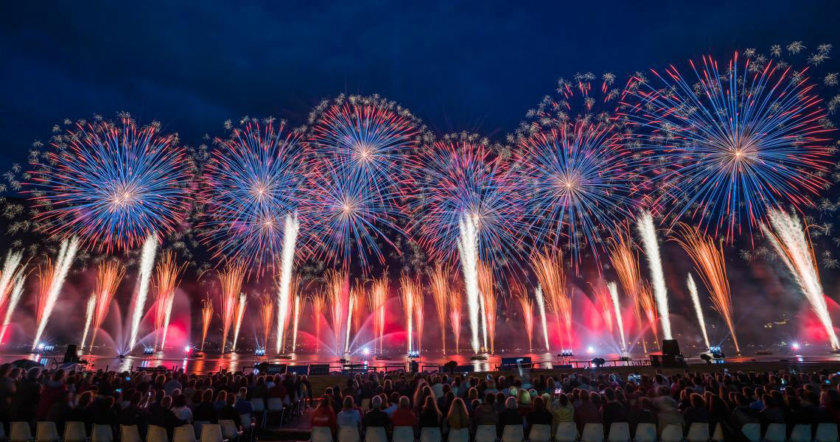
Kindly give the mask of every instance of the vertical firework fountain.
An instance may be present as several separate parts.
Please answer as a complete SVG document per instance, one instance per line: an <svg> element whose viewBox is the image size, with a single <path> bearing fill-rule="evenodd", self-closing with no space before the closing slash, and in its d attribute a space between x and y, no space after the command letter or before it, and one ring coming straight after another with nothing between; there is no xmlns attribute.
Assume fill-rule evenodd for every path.
<svg viewBox="0 0 840 442"><path fill-rule="evenodd" d="M539 312L540 316L541 323L541 327L543 334L546 351L550 353L550 346L548 330L546 314L546 310L545 301L543 293L541 286L538 286L535 292L535 297Z"/></svg>
<svg viewBox="0 0 840 442"><path fill-rule="evenodd" d="M413 342L412 340L413 332L414 312L416 296L415 294L419 289L414 281L406 275L402 275L400 281L401 294L403 303L405 317L407 322L406 326L407 344L407 353L411 354L413 347Z"/></svg>
<svg viewBox="0 0 840 442"><path fill-rule="evenodd" d="M649 267L651 274L651 280L653 284L653 293L660 318L662 328L663 338L667 340L672 339L671 325L670 322L667 290L665 282L656 230L653 222L653 218L650 212L643 212L639 218L637 227L643 244Z"/></svg>
<svg viewBox="0 0 840 442"><path fill-rule="evenodd" d="M245 293L240 293L238 300L235 317L234 334L233 341L231 347L231 351L235 352L241 327L245 312L247 299Z"/></svg>
<svg viewBox="0 0 840 442"><path fill-rule="evenodd" d="M461 292L454 289L449 298L449 317L454 338L455 344L455 352L456 354L460 352L461 320L463 299Z"/></svg>
<svg viewBox="0 0 840 442"><path fill-rule="evenodd" d="M449 274L438 264L429 275L431 290L440 329L442 354L446 354L446 321L449 307L447 302L451 291L449 279Z"/></svg>
<svg viewBox="0 0 840 442"><path fill-rule="evenodd" d="M828 310L817 267L816 260L810 238L797 217L790 215L781 209L772 209L769 214L769 226L762 223L762 230L768 238L784 264L790 271L826 331L832 351L840 349L840 342L835 332Z"/></svg>
<svg viewBox="0 0 840 442"><path fill-rule="evenodd" d="M480 348L479 337L479 308L480 298L478 276L478 216L473 214L463 214L459 222L460 235L458 239L458 249L462 268L471 333L471 345L474 353L478 353Z"/></svg>
<svg viewBox="0 0 840 442"><path fill-rule="evenodd" d="M621 346L621 352L622 356L627 354L627 347L623 321L617 286L615 282L608 282L607 287L614 309L616 325L619 331Z"/></svg>
<svg viewBox="0 0 840 442"><path fill-rule="evenodd" d="M284 221L283 246L282 250L281 271L278 283L277 308L278 308L276 338L276 351L279 353L284 342L286 326L289 321L289 307L291 303L293 272L296 239L299 231L299 225L297 213L287 214Z"/></svg>
<svg viewBox="0 0 840 442"><path fill-rule="evenodd" d="M97 297L95 292L89 296L86 304L85 317L85 324L83 330L82 338L79 347L80 349L84 349L93 319L95 313Z"/></svg>
<svg viewBox="0 0 840 442"><path fill-rule="evenodd" d="M320 351L321 339L321 321L324 316L324 313L326 305L326 295L323 293L316 293L311 296L311 303L313 312L315 331L315 349L316 353Z"/></svg>
<svg viewBox="0 0 840 442"><path fill-rule="evenodd" d="M93 351L98 331L100 330L104 321L107 316L114 297L125 273L124 267L117 262L113 261L100 264L98 268L95 292L96 300L96 306L94 313L92 328L92 336L90 342L89 351ZM120 349L121 353L124 350Z"/></svg>
<svg viewBox="0 0 840 442"><path fill-rule="evenodd" d="M11 284L18 275L23 272L23 268L18 268L22 259L22 252L8 252L3 266L2 273L0 273L0 305L4 304L8 295L10 294Z"/></svg>
<svg viewBox="0 0 840 442"><path fill-rule="evenodd" d="M485 343L485 351L489 351L491 354L495 354L495 346L494 348L497 313L497 300L495 294L495 285L493 272L491 268L480 262L478 270L482 312L484 317Z"/></svg>
<svg viewBox="0 0 840 442"><path fill-rule="evenodd" d="M297 347L298 332L300 315L301 313L301 296L298 294L296 294L294 300L295 303L293 317L293 322L292 341L291 352L293 353L296 351Z"/></svg>
<svg viewBox="0 0 840 442"><path fill-rule="evenodd" d="M262 346L263 350L267 349L274 317L274 301L272 297L267 296L263 296L260 312L260 316L263 332L263 339Z"/></svg>
<svg viewBox="0 0 840 442"><path fill-rule="evenodd" d="M175 294L180 274L184 269L186 264L178 266L175 261L175 255L171 252L165 252L156 267L155 275L156 289L155 327L156 331L155 336L155 349L158 351L164 351L165 347Z"/></svg>
<svg viewBox="0 0 840 442"><path fill-rule="evenodd" d="M610 239L610 259L613 267L626 296L630 300L633 310L635 326L642 330L642 317L639 299L642 281L639 270L637 253L633 250L631 239L627 233L619 232L616 237ZM641 334L643 350L647 354L647 348L646 341L643 334Z"/></svg>
<svg viewBox="0 0 840 442"><path fill-rule="evenodd" d="M424 292L419 282L415 284L413 307L414 319L414 327L416 331L416 351L419 353L422 349L423 334L425 321L424 318L424 313L425 301Z"/></svg>
<svg viewBox="0 0 840 442"><path fill-rule="evenodd" d="M242 285L245 274L245 267L237 263L231 263L219 274L221 301L221 314L223 326L222 332L221 350L224 354L227 343L227 338L230 330L234 323L237 308L237 301L242 289Z"/></svg>
<svg viewBox="0 0 840 442"><path fill-rule="evenodd" d="M521 308L524 328L527 336L529 353L533 351L533 340L534 318L533 303L528 295L527 290L522 284L517 283L513 283L512 290Z"/></svg>
<svg viewBox="0 0 840 442"><path fill-rule="evenodd" d="M0 343L2 343L8 327L11 322L12 316L20 300L24 290L24 277L22 273L19 273L15 278L13 287L10 294L7 305L2 325L2 329L0 329Z"/></svg>
<svg viewBox="0 0 840 442"><path fill-rule="evenodd" d="M369 304L373 317L374 334L379 346L378 352L381 354L383 350L386 310L386 303L388 298L389 286L389 281L386 275L373 281L369 294L370 298Z"/></svg>
<svg viewBox="0 0 840 442"><path fill-rule="evenodd" d="M79 243L75 236L67 240L62 241L55 263L55 264L48 260L46 264L41 268L39 286L40 284L39 298L36 319L38 326L33 340L32 351L36 349L62 288L64 282L78 248Z"/></svg>
<svg viewBox="0 0 840 442"><path fill-rule="evenodd" d="M130 334L127 351L131 351L134 347L136 343L141 321L145 312L145 307L151 278L154 265L155 257L158 241L154 235L151 235L146 238L142 249L139 276L139 286L132 304L133 308L131 318Z"/></svg>
<svg viewBox="0 0 840 442"><path fill-rule="evenodd" d="M544 293L552 312L555 316L556 332L564 349L571 349L574 342L572 327L572 311L571 298L567 292L563 261L559 254L549 254L537 254L532 260L535 273L539 282L538 304ZM545 304L540 304L541 314Z"/></svg>
<svg viewBox="0 0 840 442"><path fill-rule="evenodd" d="M732 303L724 256L722 246L718 247L710 236L701 233L699 229L685 224L681 224L682 237L676 240L691 258L707 290L709 291L714 308L720 313L726 323L732 337L736 353L740 354L740 348L734 326Z"/></svg>
<svg viewBox="0 0 840 442"><path fill-rule="evenodd" d="M699 298L697 288L691 273L689 273L687 279L687 285L692 301L702 334L706 348L709 349L710 345L701 304Z"/></svg>
<svg viewBox="0 0 840 442"><path fill-rule="evenodd" d="M328 291L328 295L330 303L330 311L332 318L332 326L334 335L335 351L338 356L346 356L349 351L347 339L351 316L351 308L349 275L343 272L332 271L327 275Z"/></svg>
<svg viewBox="0 0 840 442"><path fill-rule="evenodd" d="M657 319L656 305L652 291L648 283L644 282L640 287L639 297L638 299L640 308L644 314L645 318L651 329L656 345L659 345L659 336L657 326Z"/></svg>
<svg viewBox="0 0 840 442"><path fill-rule="evenodd" d="M213 309L212 301L209 297L202 300L202 335L200 347L200 351L203 352L206 339L209 329L210 324L212 319L214 310Z"/></svg>

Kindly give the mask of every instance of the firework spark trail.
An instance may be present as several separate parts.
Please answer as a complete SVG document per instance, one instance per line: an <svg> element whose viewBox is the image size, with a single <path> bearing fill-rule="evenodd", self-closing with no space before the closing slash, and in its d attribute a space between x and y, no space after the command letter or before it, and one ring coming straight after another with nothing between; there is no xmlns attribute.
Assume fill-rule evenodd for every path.
<svg viewBox="0 0 840 442"><path fill-rule="evenodd" d="M497 314L497 300L495 294L495 284L493 272L491 268L483 263L479 263L478 273L479 275L479 283L481 298L481 305L484 318L485 342L485 351L487 351L489 342L489 350L491 354L495 354L495 346L494 348Z"/></svg>
<svg viewBox="0 0 840 442"><path fill-rule="evenodd" d="M669 314L668 297L664 276L656 232L652 216L650 212L644 211L639 219L637 227L642 241L651 273L651 278L653 285L653 291L662 327L663 338L667 340L672 339L671 326Z"/></svg>
<svg viewBox="0 0 840 442"><path fill-rule="evenodd" d="M79 348L83 350L85 347L85 343L90 330L95 312L96 306L97 297L95 292L90 295L86 304L85 317L85 323L82 337L81 342ZM0 342L2 342L2 333L0 333Z"/></svg>
<svg viewBox="0 0 840 442"><path fill-rule="evenodd" d="M238 301L234 329L234 333L233 342L231 347L231 351L235 352L241 327L245 312L247 299L245 294L241 293Z"/></svg>
<svg viewBox="0 0 840 442"><path fill-rule="evenodd" d="M416 331L416 351L419 353L422 349L423 334L425 321L424 317L425 297L421 285L417 282L414 294L413 308L414 316L414 327Z"/></svg>
<svg viewBox="0 0 840 442"><path fill-rule="evenodd" d="M487 327L488 319L487 314L485 306L485 297L483 293L479 292L479 307L481 323L482 344L481 351L484 352L489 352L487 333L488 325Z"/></svg>
<svg viewBox="0 0 840 442"><path fill-rule="evenodd" d="M413 329L414 313L415 293L418 289L414 281L410 279L407 275L402 275L400 279L400 284L405 316L407 323L407 352L411 353L413 345L412 339Z"/></svg>
<svg viewBox="0 0 840 442"><path fill-rule="evenodd" d="M45 281L40 282L42 289L40 293L37 314L37 320L38 326L33 341L32 350L36 349L62 288L68 272L78 249L79 242L75 236L67 240L62 241L54 266L49 261L46 265L50 267L49 274L50 278L49 282ZM46 272L41 274L43 279Z"/></svg>
<svg viewBox="0 0 840 442"><path fill-rule="evenodd" d="M593 291L593 301L599 311L605 327L610 333L614 333L613 306L613 302L608 288L601 277L599 277L598 284L592 285Z"/></svg>
<svg viewBox="0 0 840 442"><path fill-rule="evenodd" d="M24 290L24 277L22 274L18 274L15 279L14 285L10 294L2 326L0 330L0 343L2 343L8 327L11 322L12 316L20 300Z"/></svg>
<svg viewBox="0 0 840 442"><path fill-rule="evenodd" d="M459 222L460 235L458 239L458 248L464 279L471 334L471 345L474 353L479 353L479 303L480 296L478 278L478 215L463 214Z"/></svg>
<svg viewBox="0 0 840 442"><path fill-rule="evenodd" d="M179 266L176 264L174 252L167 252L163 254L156 267L155 274L156 291L155 338L155 348L160 351L164 350L167 336L176 289L178 285L180 275L186 266L186 264Z"/></svg>
<svg viewBox="0 0 840 442"><path fill-rule="evenodd" d="M692 301L698 320L704 341L707 349L710 349L710 343L708 337L703 313L696 285L692 276L689 272L687 279L687 285Z"/></svg>
<svg viewBox="0 0 840 442"><path fill-rule="evenodd" d="M640 286L639 299L640 308L643 312L653 334L654 340L658 345L659 339L659 335L657 325L656 327L657 319L656 306L653 293L648 283L644 283Z"/></svg>
<svg viewBox="0 0 840 442"><path fill-rule="evenodd" d="M345 327L349 328L350 304L350 298L349 275L343 272L331 271L327 277L328 287L328 296L329 296L335 347L336 354L342 357L347 334Z"/></svg>
<svg viewBox="0 0 840 442"><path fill-rule="evenodd" d="M524 327L528 341L529 352L533 351L533 341L534 319L533 303L528 295L526 288L520 284L516 283L512 288L516 298L521 308L523 317Z"/></svg>
<svg viewBox="0 0 840 442"><path fill-rule="evenodd" d="M373 281L369 295L371 298L369 302L374 321L374 328L375 338L379 341L380 354L383 350L385 324L386 306L389 290L389 280L386 275Z"/></svg>
<svg viewBox="0 0 840 442"><path fill-rule="evenodd" d="M321 321L324 314L326 303L326 295L322 293L317 293L311 296L311 301L315 323L315 329L316 345L315 343L316 353L319 351L321 342Z"/></svg>
<svg viewBox="0 0 840 442"><path fill-rule="evenodd" d="M365 287L361 284L357 284L351 291L354 297L353 306L353 330L357 335L360 331L366 316L365 311L366 304L365 301L368 298L365 294Z"/></svg>
<svg viewBox="0 0 840 442"><path fill-rule="evenodd" d="M455 341L455 353L458 354L460 350L461 320L463 298L461 292L456 290L457 291L453 291L449 299L450 307L449 318L451 322L452 331Z"/></svg>
<svg viewBox="0 0 840 442"><path fill-rule="evenodd" d="M99 264L95 289L96 303L96 309L93 317L92 332L92 336L90 342L90 351L93 350L98 332L101 328L104 321L107 316L114 297L125 273L124 267L117 262L113 261Z"/></svg>
<svg viewBox="0 0 840 442"><path fill-rule="evenodd" d="M620 334L621 344L621 353L623 354L627 352L627 347L622 316L621 307L619 300L617 286L615 282L608 282L607 286L614 309L617 326Z"/></svg>
<svg viewBox="0 0 840 442"><path fill-rule="evenodd" d="M139 276L139 287L132 305L133 309L131 317L131 324L128 351L134 348L136 343L141 321L145 312L145 307L149 289L150 281L152 274L158 242L154 235L149 235L144 242L141 255L141 260Z"/></svg>
<svg viewBox="0 0 840 442"><path fill-rule="evenodd" d="M10 292L10 283L15 280L19 273L23 271L23 268L18 269L23 256L23 252L8 252L3 266L2 273L0 273L0 305L4 305L6 298Z"/></svg>
<svg viewBox="0 0 840 442"><path fill-rule="evenodd" d="M295 302L293 326L292 337L292 346L291 350L293 353L296 351L298 334L299 322L301 311L301 299L300 295L296 294L295 297Z"/></svg>
<svg viewBox="0 0 840 442"><path fill-rule="evenodd" d="M279 354L284 343L286 324L288 324L294 261L296 240L299 230L299 225L297 213L286 215L284 223L283 246L282 251L281 270L277 302L278 311L277 320L277 335L276 350Z"/></svg>
<svg viewBox="0 0 840 442"><path fill-rule="evenodd" d="M532 261L534 272L539 282L540 292L547 297L548 303L555 318L556 331L564 348L570 349L574 341L572 334L572 313L571 298L567 291L562 257L558 254L536 254ZM541 306L541 313L544 308Z"/></svg>
<svg viewBox="0 0 840 442"><path fill-rule="evenodd" d="M549 339L547 323L546 312L545 300L543 294L542 287L538 286L535 293L536 302L538 307L541 323L545 344L546 352L550 351Z"/></svg>
<svg viewBox="0 0 840 442"><path fill-rule="evenodd" d="M701 233L699 228L682 223L681 225L682 236L676 240L691 258L707 290L710 294L713 306L724 319L730 332L737 354L741 354L739 344L735 330L733 318L733 308L722 245L717 247L713 239L708 235Z"/></svg>
<svg viewBox="0 0 840 442"><path fill-rule="evenodd" d="M813 310L824 327L833 350L840 349L840 343L834 330L831 318L829 314L817 267L816 260L810 238L797 217L790 215L781 209L772 209L769 214L769 222L770 226L762 225L762 230L768 238L781 259L793 275L795 280L805 296L810 303Z"/></svg>
<svg viewBox="0 0 840 442"><path fill-rule="evenodd" d="M202 337L201 341L200 350L202 352L204 351L204 347L209 328L214 312L212 302L208 297L202 301Z"/></svg>
<svg viewBox="0 0 840 442"><path fill-rule="evenodd" d="M272 323L274 315L274 299L268 296L264 296L261 303L260 315L263 331L263 349L267 348L270 337Z"/></svg>
<svg viewBox="0 0 840 442"><path fill-rule="evenodd" d="M431 286L431 290L434 303L440 328L441 338L441 347L443 354L446 354L446 320L448 312L448 299L451 294L450 279L449 273L443 269L441 265L437 265L429 276Z"/></svg>
<svg viewBox="0 0 840 442"><path fill-rule="evenodd" d="M626 295L632 302L634 317L636 323L640 328L642 323L641 312L638 300L639 294L641 290L641 278L638 265L638 256L632 248L632 241L628 235L624 233L620 233L615 237L610 238L610 260L621 285Z"/></svg>
<svg viewBox="0 0 840 442"><path fill-rule="evenodd" d="M246 271L243 265L236 263L231 263L219 274L219 278L221 290L221 313L223 325L222 332L222 353L224 353L227 342L227 338L231 327L234 323L238 298L241 293L243 280Z"/></svg>
<svg viewBox="0 0 840 442"><path fill-rule="evenodd" d="M344 344L344 349L343 354L348 355L350 351L350 338L352 329L351 325L353 317L354 307L355 302L358 295L355 293L351 293L348 298L347 316L345 329Z"/></svg>

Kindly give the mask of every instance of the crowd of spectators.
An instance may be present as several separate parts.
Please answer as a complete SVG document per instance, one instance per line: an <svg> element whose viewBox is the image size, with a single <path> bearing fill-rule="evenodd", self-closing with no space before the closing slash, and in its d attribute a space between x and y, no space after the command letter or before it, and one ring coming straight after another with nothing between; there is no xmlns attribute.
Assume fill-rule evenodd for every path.
<svg viewBox="0 0 840 442"><path fill-rule="evenodd" d="M329 426L334 432L339 427L356 427L362 432L371 427L384 427L389 431L396 427L411 426L417 435L422 428L439 428L444 435L452 430L467 428L474 433L478 425L495 425L499 436L506 425L522 425L526 438L533 425L552 425L552 433L561 422L574 422L580 432L587 423L601 423L607 432L613 422L628 422L632 435L638 423L653 423L660 430L669 424L681 425L686 431L693 422L707 423L714 429L719 423L727 440L737 440L744 424L757 423L764 427L772 423L783 423L789 425L840 421L840 374L824 372L799 373L794 370L773 372L730 372L722 370L715 373L693 373L689 371L667 376L658 371L654 376L631 374L625 378L608 373L542 375L528 379L498 375L464 376L442 374L396 375L366 374L350 378L344 384L327 388L311 417L312 426Z"/></svg>
<svg viewBox="0 0 840 442"><path fill-rule="evenodd" d="M171 437L174 428L180 425L201 422L217 423L221 420L231 420L240 428L251 426L251 422L242 422L242 416L254 416L252 399L259 398L265 402L272 398L280 398L286 405L310 396L311 387L307 377L291 374L264 375L221 372L210 374L186 374L181 371L139 371L135 372L46 370L38 367L24 369L5 364L0 367L0 419L6 427L7 435L9 422L18 421L33 423L40 421L54 421L61 435L65 421L80 421L85 423L89 435L93 424L110 425L116 429L120 425L137 425L143 435L148 425L157 425L166 429Z"/></svg>

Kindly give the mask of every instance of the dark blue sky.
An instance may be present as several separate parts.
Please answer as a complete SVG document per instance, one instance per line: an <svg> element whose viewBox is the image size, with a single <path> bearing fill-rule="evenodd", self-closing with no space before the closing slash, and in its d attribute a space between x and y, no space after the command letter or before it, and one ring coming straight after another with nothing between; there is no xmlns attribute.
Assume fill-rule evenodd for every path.
<svg viewBox="0 0 840 442"><path fill-rule="evenodd" d="M808 44L839 43L840 1L698 1L528 2L388 1L357 0L324 4L317 2L225 2L210 0L198 2L174 2L72 1L65 2L7 1L0 3L0 128L2 148L0 165L23 160L34 139L48 140L53 123L100 114L110 117L125 109L144 123L157 118L167 131L178 131L185 143L197 145L203 134L220 135L225 119L272 115L300 123L319 100L341 93L379 93L410 108L436 131L474 130L497 138L514 129L526 110L554 88L556 78L584 71L617 73L620 79L633 72L684 60L709 52L720 55L745 47L767 48L771 44L802 40Z"/></svg>

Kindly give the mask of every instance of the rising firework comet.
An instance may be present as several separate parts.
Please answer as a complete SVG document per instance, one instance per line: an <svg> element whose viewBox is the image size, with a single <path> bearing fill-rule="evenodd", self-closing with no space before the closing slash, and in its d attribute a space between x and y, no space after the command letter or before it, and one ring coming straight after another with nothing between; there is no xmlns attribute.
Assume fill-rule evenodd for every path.
<svg viewBox="0 0 840 442"><path fill-rule="evenodd" d="M413 328L415 303L417 299L416 293L420 291L420 288L416 282L406 275L402 275L400 279L400 285L405 317L407 322L406 330L407 328L407 353L411 354L413 347Z"/></svg>
<svg viewBox="0 0 840 442"><path fill-rule="evenodd" d="M297 340L298 336L299 322L301 311L301 296L297 293L294 300L295 303L293 317L293 321L292 344L291 350L294 354L297 348Z"/></svg>
<svg viewBox="0 0 840 442"><path fill-rule="evenodd" d="M617 286L615 282L608 282L607 287L614 309L617 327L619 331L621 346L621 351L622 355L627 353L627 346L626 341L623 321Z"/></svg>
<svg viewBox="0 0 840 442"><path fill-rule="evenodd" d="M268 345L269 340L274 317L274 301L272 297L268 296L263 296L261 306L260 315L263 331L263 349L265 349Z"/></svg>
<svg viewBox="0 0 840 442"><path fill-rule="evenodd" d="M22 260L23 252L10 252L7 253L0 276L0 305L4 304L11 291L13 282L24 270L25 266L21 267L20 264Z"/></svg>
<svg viewBox="0 0 840 442"><path fill-rule="evenodd" d="M740 354L740 349L734 326L732 303L730 291L722 245L717 246L712 238L708 235L704 234L696 227L681 223L681 237L675 239L691 258L711 298L713 306L723 318L729 329L737 353Z"/></svg>
<svg viewBox="0 0 840 442"><path fill-rule="evenodd" d="M834 351L840 349L840 345L829 314L817 267L816 260L810 238L797 217L793 216L779 209L772 209L769 214L769 225L762 225L762 229L785 265L790 271L826 331L831 346Z"/></svg>
<svg viewBox="0 0 840 442"><path fill-rule="evenodd" d="M701 304L699 298L697 288L691 273L689 273L687 279L687 285L698 320L704 341L707 349L709 349L710 345Z"/></svg>
<svg viewBox="0 0 840 442"><path fill-rule="evenodd" d="M232 344L231 349L232 353L236 351L236 347L238 340L239 334L244 316L246 307L247 299L246 295L242 292L239 296L237 304L236 311L234 326L234 335Z"/></svg>
<svg viewBox="0 0 840 442"><path fill-rule="evenodd" d="M654 225L652 216L650 212L643 212L639 218L637 228L643 244L649 267L651 274L651 278L653 285L653 293L661 322L663 335L664 339L668 340L672 339L667 290L665 282L656 230Z"/></svg>
<svg viewBox="0 0 840 442"><path fill-rule="evenodd" d="M566 349L570 349L574 341L572 326L572 311L571 298L567 291L562 257L558 254L536 254L532 261L534 272L539 282L540 291L547 299L550 308L555 317L556 329L560 342ZM542 297L538 295L538 301Z"/></svg>
<svg viewBox="0 0 840 442"><path fill-rule="evenodd" d="M371 311L373 315L374 331L379 344L380 354L383 350L386 312L386 304L388 299L389 289L389 280L387 276L383 276L373 281L369 294L370 298L369 303Z"/></svg>
<svg viewBox="0 0 840 442"><path fill-rule="evenodd" d="M246 272L245 267L239 263L231 263L219 274L219 278L221 293L221 313L223 325L222 332L222 353L224 353L227 342L227 338L231 327L234 323L237 309L237 301L242 289L243 280Z"/></svg>
<svg viewBox="0 0 840 442"><path fill-rule="evenodd" d="M426 148L414 160L412 190L417 196L409 204L414 222L413 228L419 233L421 243L430 253L432 259L443 260L459 257L463 273L472 337L473 351L478 353L480 325L479 321L480 291L478 277L479 261L495 267L506 265L508 257L518 253L515 227L520 219L515 197L511 191L507 164L493 154L490 146L472 136L451 136Z"/></svg>
<svg viewBox="0 0 840 442"><path fill-rule="evenodd" d="M320 350L321 338L321 324L326 305L326 295L322 293L316 293L311 296L311 303L313 312L313 316L315 319L315 323L316 353Z"/></svg>
<svg viewBox="0 0 840 442"><path fill-rule="evenodd" d="M124 267L116 261L99 264L97 273L97 277L95 289L96 305L94 312L92 328L92 334L90 342L90 351L94 349L97 334L107 316L114 297L125 273Z"/></svg>
<svg viewBox="0 0 840 442"><path fill-rule="evenodd" d="M449 311L449 304L448 300L451 295L450 277L449 273L438 264L429 275L432 296L434 303L438 321L440 326L441 340L441 347L443 354L446 354L446 324Z"/></svg>
<svg viewBox="0 0 840 442"><path fill-rule="evenodd" d="M201 236L214 252L214 258L234 259L259 276L268 268L283 268L294 259L294 246L298 232L297 211L305 169L302 146L297 133L287 131L284 122L248 120L242 127L233 129L229 139L216 141L219 146L206 168L207 184L202 196L207 205L208 218L202 223Z"/></svg>
<svg viewBox="0 0 840 442"><path fill-rule="evenodd" d="M311 195L307 199L314 215L313 227L324 239L315 243L322 254L346 267L353 258L365 269L370 258L385 262L377 238L390 244L385 231L401 231L395 223L398 209L396 200L406 173L404 163L406 154L417 147L422 129L419 121L405 109L378 97L340 96L336 100L323 102L310 116L311 130L306 142L317 159L310 180Z"/></svg>
<svg viewBox="0 0 840 442"><path fill-rule="evenodd" d="M182 148L177 145L177 136L160 134L158 124L140 127L127 116L117 123L98 121L91 123L79 123L65 134L53 138L54 150L46 154L46 160L37 165L32 174L32 188L33 202L43 229L48 235L66 238L76 235L86 247L109 251L113 249L129 250L138 246L151 235L168 234L183 220L188 212L191 191L188 186L191 182L188 163Z"/></svg>
<svg viewBox="0 0 840 442"><path fill-rule="evenodd" d="M149 289L156 253L158 242L156 236L150 235L143 244L141 254L140 269L138 277L139 281L139 286L132 304L131 325L128 351L133 349L137 341L141 321L145 312L145 307Z"/></svg>
<svg viewBox="0 0 840 442"><path fill-rule="evenodd" d="M14 283L8 301L2 325L2 329L0 329L0 343L2 343L8 327L11 322L12 316L19 302L24 290L24 275L21 273L15 277Z"/></svg>
<svg viewBox="0 0 840 442"><path fill-rule="evenodd" d="M425 319L424 320L425 297L422 287L418 281L415 285L413 305L414 321L414 327L416 331L416 350L418 353L422 351L423 336Z"/></svg>
<svg viewBox="0 0 840 442"><path fill-rule="evenodd" d="M179 277L186 266L185 264L178 266L175 261L175 255L171 252L166 252L162 256L156 267L155 275L156 289L156 302L155 317L156 339L155 346L158 350L163 351L165 347L175 294L179 281Z"/></svg>
<svg viewBox="0 0 840 442"><path fill-rule="evenodd" d="M455 354L459 353L460 349L461 321L463 299L460 291L457 290L452 292L451 296L449 298L449 317L455 341Z"/></svg>
<svg viewBox="0 0 840 442"><path fill-rule="evenodd" d="M685 217L692 219L704 230L709 228L731 240L746 227L750 231L766 220L770 208L786 204L800 208L813 205L813 196L818 194L827 182L823 176L830 166L830 143L826 135L832 130L822 124L826 114L805 71L768 62L762 69L753 70L750 60L741 61L736 54L721 70L714 59L704 56L701 63L690 63L696 79L685 78L673 65L663 73L653 72L660 81L659 86L640 82L633 95L639 100L626 114L629 119L645 128L647 135L642 138L642 147L667 156L669 165L659 176L660 186L667 191L660 198L668 203L668 214L673 222Z"/></svg>
<svg viewBox="0 0 840 442"><path fill-rule="evenodd" d="M68 272L77 251L79 243L76 237L72 237L68 240L62 241L59 251L54 264L49 259L39 270L39 288L38 306L36 314L36 321L38 325L33 341L32 350L36 349L62 288Z"/></svg>
<svg viewBox="0 0 840 442"><path fill-rule="evenodd" d="M659 338L658 330L656 325L657 318L656 304L652 290L648 283L643 283L640 288L639 297L638 299L640 307L652 331L655 342L658 346Z"/></svg>
<svg viewBox="0 0 840 442"><path fill-rule="evenodd" d="M547 353L550 351L550 347L548 330L546 312L546 308L544 295L541 286L538 286L535 292L535 297L536 301L539 311L542 330Z"/></svg>
<svg viewBox="0 0 840 442"><path fill-rule="evenodd" d="M496 325L497 309L497 302L495 294L495 286L493 273L489 266L480 263L478 271L482 310L484 322L485 340L485 350L489 350L491 354L495 354L495 350L494 346Z"/></svg>
<svg viewBox="0 0 840 442"><path fill-rule="evenodd" d="M340 356L347 353L348 349L346 346L351 310L350 288L349 275L343 272L331 271L326 278L332 324L336 354Z"/></svg>
<svg viewBox="0 0 840 442"><path fill-rule="evenodd" d="M203 352L205 343L209 328L214 312L212 302L210 298L205 298L207 299L202 300L202 336L200 348L200 351Z"/></svg>
<svg viewBox="0 0 840 442"><path fill-rule="evenodd" d="M97 297L95 292L90 295L86 304L85 317L85 323L82 337L81 342L79 348L83 350L87 341L87 337L89 333L93 320L95 313ZM2 342L1 338L0 342Z"/></svg>
<svg viewBox="0 0 840 442"><path fill-rule="evenodd" d="M533 303L528 295L527 290L523 285L516 283L512 287L512 292L515 293L515 297L521 308L524 328L528 341L529 352L533 352L533 343L534 317Z"/></svg>

